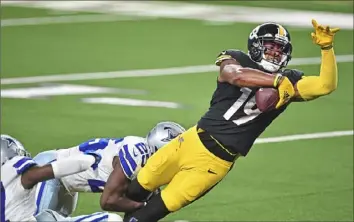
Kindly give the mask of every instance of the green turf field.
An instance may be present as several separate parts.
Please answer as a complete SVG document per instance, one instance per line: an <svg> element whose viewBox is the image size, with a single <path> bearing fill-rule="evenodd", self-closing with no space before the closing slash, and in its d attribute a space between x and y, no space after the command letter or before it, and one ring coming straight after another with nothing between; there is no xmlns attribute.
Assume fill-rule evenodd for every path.
<svg viewBox="0 0 354 222"><path fill-rule="evenodd" d="M158 18L141 20L17 26L1 27L1 79L17 77L46 76L57 74L64 74L144 69L154 69L212 64L218 53L227 48L246 50L247 38L255 24L241 23L218 25L207 24L200 21ZM247 157L239 160L235 167L219 185L205 197L182 210L169 216L166 220L211 221L353 221L353 135L338 137L263 144L256 144ZM68 95L26 99L1 98L1 132L12 135L19 139L34 155L43 150L73 146L93 137L118 137L128 135L144 136L155 123L166 120L176 121L187 127L194 125L208 108L210 98L215 88L216 72L179 75L68 81L49 81L44 84L70 84L125 89L144 90L141 94L110 93L86 95ZM338 62L339 78L338 90L330 95L312 102L294 104L265 131L261 138L289 135L353 130L353 62ZM80 99L90 97L113 97L181 103L182 108L173 109L167 108L96 104L84 104ZM293 58L320 57L320 49L310 41L311 29L290 27L294 49ZM43 9L3 6L2 19L28 18L92 13L77 13L53 12ZM353 30L342 30L336 36L335 49L336 55L353 55ZM76 214L91 213L99 210L99 194L80 194L79 203ZM318 75L320 68L319 64L290 66L302 70L309 75ZM1 84L1 90L42 86L42 82L21 84ZM329 3L320 5L320 10L335 10ZM336 6L336 11L351 12L341 4ZM310 4L308 9L315 8L317 3ZM264 6L264 0L258 4Z"/></svg>

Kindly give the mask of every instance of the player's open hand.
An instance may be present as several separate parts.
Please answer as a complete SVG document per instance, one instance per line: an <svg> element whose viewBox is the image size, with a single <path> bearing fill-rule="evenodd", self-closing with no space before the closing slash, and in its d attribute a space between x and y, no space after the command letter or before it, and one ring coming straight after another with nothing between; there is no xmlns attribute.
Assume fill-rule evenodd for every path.
<svg viewBox="0 0 354 222"><path fill-rule="evenodd" d="M277 109L286 104L290 101L290 100L295 94L295 90L293 85L287 77L283 76L282 75L282 79L279 85L278 86L279 100L277 104L276 105L276 109Z"/></svg>
<svg viewBox="0 0 354 222"><path fill-rule="evenodd" d="M337 28L331 28L328 26L323 26L318 24L316 20L312 19L312 24L314 28L314 32L311 33L311 36L314 43L320 46L322 47L320 48L325 48L332 47L335 33L339 31L341 29Z"/></svg>

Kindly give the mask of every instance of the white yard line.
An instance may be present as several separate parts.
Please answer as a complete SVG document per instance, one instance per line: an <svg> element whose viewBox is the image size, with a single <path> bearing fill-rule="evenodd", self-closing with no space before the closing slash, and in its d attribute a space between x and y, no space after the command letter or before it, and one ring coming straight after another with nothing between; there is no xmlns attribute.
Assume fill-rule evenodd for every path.
<svg viewBox="0 0 354 222"><path fill-rule="evenodd" d="M79 15L61 16L43 17L27 18L9 19L5 19L1 21L1 27L14 26L18 26L39 25L58 24L73 23L87 23L100 22L123 21L128 21L139 20L140 18L139 16L121 15L112 15L106 14L108 15L97 14L99 15Z"/></svg>
<svg viewBox="0 0 354 222"><path fill-rule="evenodd" d="M21 7L30 7L73 12L93 12L122 15L137 16L141 19L158 18L191 19L220 24L227 23L225 24L240 22L253 23L257 24L266 21L274 21L289 26L303 27L312 28L311 19L317 19L320 23L329 25L335 27L352 30L353 28L353 14L347 13L325 12L269 8L219 5L201 4L196 4L184 2L148 1L19 1L2 1L2 5L11 5ZM21 22L9 22L3 19L2 23L5 21L7 25L14 24L18 26ZM61 23L59 17L52 20L55 23ZM42 20L38 19L38 25L43 24ZM22 25L28 25L25 21ZM36 24L32 22L31 25Z"/></svg>
<svg viewBox="0 0 354 222"><path fill-rule="evenodd" d="M329 138L336 137L346 136L350 136L354 135L354 131L353 130L349 130L347 131L338 131L326 132L316 133L302 134L298 134L283 136L276 137L260 138L255 141L255 144L269 143L284 142L289 141L293 141L309 139Z"/></svg>
<svg viewBox="0 0 354 222"><path fill-rule="evenodd" d="M95 104L99 104L120 105L126 106L145 107L158 107L169 108L174 109L183 108L183 105L174 102L160 101L147 100L133 99L127 98L107 97L98 97L94 98L82 98L81 101L85 103Z"/></svg>
<svg viewBox="0 0 354 222"><path fill-rule="evenodd" d="M121 71L102 72L86 73L80 73L60 74L44 76L21 77L9 78L5 78L1 79L1 85L17 84L36 83L62 81L90 80L97 79L109 79L116 78L137 77L160 76L171 75L192 74L196 73L213 72L219 69L214 65L199 65L197 66L175 67L170 68L152 69L129 70ZM320 57L312 57L308 58L295 58L288 64L292 66L297 65L305 65L320 64L321 60ZM353 55L336 55L337 62L353 62Z"/></svg>

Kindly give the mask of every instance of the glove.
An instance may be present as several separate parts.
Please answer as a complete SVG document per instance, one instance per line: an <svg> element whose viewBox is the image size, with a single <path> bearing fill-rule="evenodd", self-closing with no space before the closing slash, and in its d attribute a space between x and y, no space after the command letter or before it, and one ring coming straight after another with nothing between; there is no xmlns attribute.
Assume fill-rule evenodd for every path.
<svg viewBox="0 0 354 222"><path fill-rule="evenodd" d="M319 25L318 24L316 20L312 19L312 24L315 30L315 32L312 32L311 35L313 42L321 47L321 49L327 49L332 48L333 44L334 38L335 33L339 31L341 29L337 28L329 28L329 26L325 26Z"/></svg>
<svg viewBox="0 0 354 222"><path fill-rule="evenodd" d="M91 166L93 170L96 170L102 158L102 156L94 151L92 150L86 150L84 153L84 154L93 156L95 159L95 163L92 165Z"/></svg>
<svg viewBox="0 0 354 222"><path fill-rule="evenodd" d="M277 109L289 102L291 98L295 95L295 90L293 85L290 80L286 77L281 75L282 74L277 74L276 79L275 77L274 86L279 89L278 90L279 96L279 100L277 104L276 105L276 109Z"/></svg>

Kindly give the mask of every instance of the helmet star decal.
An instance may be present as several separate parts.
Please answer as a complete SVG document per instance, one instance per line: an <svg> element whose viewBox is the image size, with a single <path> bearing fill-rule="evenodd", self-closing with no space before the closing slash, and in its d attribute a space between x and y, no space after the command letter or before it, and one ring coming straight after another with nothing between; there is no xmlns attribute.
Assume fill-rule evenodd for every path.
<svg viewBox="0 0 354 222"><path fill-rule="evenodd" d="M168 142L170 141L179 135L179 133L173 132L171 127L163 127L165 128L163 129L168 131L168 135L167 137L162 139L163 142Z"/></svg>

